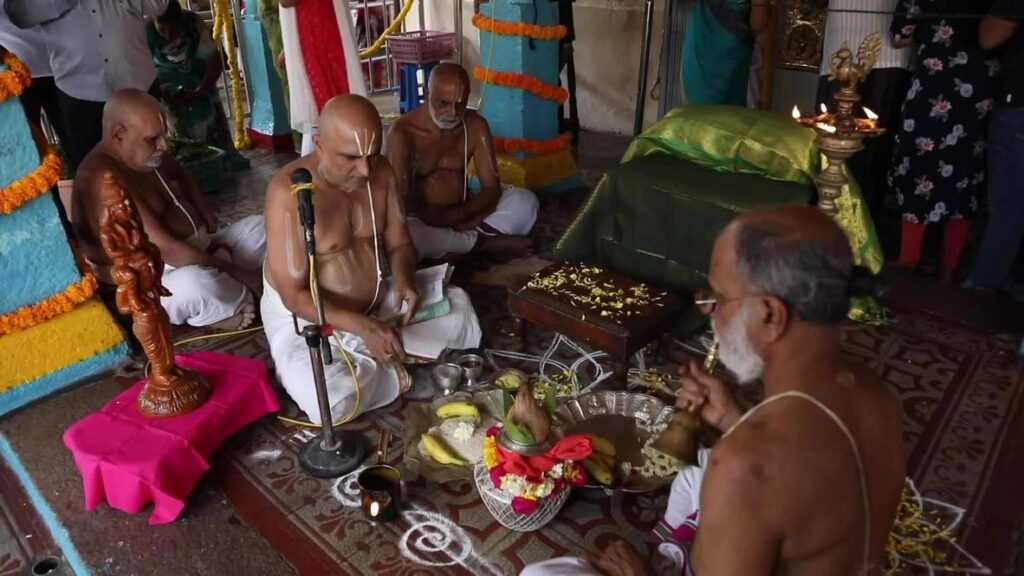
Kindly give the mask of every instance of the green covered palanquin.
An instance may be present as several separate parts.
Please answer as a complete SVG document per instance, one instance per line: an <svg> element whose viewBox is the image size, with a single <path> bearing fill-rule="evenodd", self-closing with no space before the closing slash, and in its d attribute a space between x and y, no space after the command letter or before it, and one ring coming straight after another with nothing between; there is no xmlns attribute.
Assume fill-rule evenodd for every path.
<svg viewBox="0 0 1024 576"><path fill-rule="evenodd" d="M726 106L688 106L676 109L632 142L621 163L607 173L560 240L554 253L558 260L578 261L602 267L675 292L684 298L705 286L711 250L717 233L736 215L757 207L790 203L812 204L817 199L813 178L820 170L822 159L814 144L814 132L785 116L771 112ZM855 182L850 184L839 199L837 220L850 239L857 263L879 272L884 261L874 227ZM885 313L874 301L858 301L850 312L853 320L882 321ZM676 328L682 333L702 325L694 314L687 314Z"/></svg>

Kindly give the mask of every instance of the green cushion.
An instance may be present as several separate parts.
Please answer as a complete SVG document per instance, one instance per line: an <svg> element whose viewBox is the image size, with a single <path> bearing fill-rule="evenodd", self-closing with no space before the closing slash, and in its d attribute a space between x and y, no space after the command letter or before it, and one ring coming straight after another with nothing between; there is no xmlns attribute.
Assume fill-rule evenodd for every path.
<svg viewBox="0 0 1024 576"><path fill-rule="evenodd" d="M660 121L635 139L623 157L623 163L654 152L666 152L719 171L755 174L771 179L810 183L810 175L819 173L820 157L813 143L815 136L813 131L784 115L772 112L738 107L701 105L680 107L671 111Z"/></svg>

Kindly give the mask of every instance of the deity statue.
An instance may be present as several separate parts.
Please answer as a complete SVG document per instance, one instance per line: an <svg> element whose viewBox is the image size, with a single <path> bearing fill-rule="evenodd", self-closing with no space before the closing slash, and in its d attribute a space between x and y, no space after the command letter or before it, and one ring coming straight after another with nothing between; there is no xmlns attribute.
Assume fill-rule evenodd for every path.
<svg viewBox="0 0 1024 576"><path fill-rule="evenodd" d="M174 359L174 346L170 336L170 323L166 312L160 302L160 298L171 294L160 282L164 265L158 248L149 241L136 207L125 191L116 181L112 173L108 172L104 177L101 193L101 201L105 209L100 218L100 242L112 262L111 277L117 285L116 303L120 313L132 315L134 334L142 346L151 368L149 377L138 398L139 409L150 417L166 417L184 414L200 406L210 396L210 385L201 375L176 365Z"/></svg>

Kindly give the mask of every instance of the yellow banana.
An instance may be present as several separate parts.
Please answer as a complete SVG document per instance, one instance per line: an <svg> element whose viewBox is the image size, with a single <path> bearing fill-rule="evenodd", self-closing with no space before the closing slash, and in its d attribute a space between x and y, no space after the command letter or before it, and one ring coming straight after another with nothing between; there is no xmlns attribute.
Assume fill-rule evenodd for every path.
<svg viewBox="0 0 1024 576"><path fill-rule="evenodd" d="M610 486L613 482L613 477L612 470L601 461L594 458L588 458L583 461L584 466L590 475L603 485Z"/></svg>
<svg viewBox="0 0 1024 576"><path fill-rule="evenodd" d="M421 439L423 445L430 457L439 463L449 465L465 465L466 461L455 455L449 447L441 440L434 437L429 434L424 434Z"/></svg>
<svg viewBox="0 0 1024 576"><path fill-rule="evenodd" d="M462 401L457 402L450 402L439 407L435 412L438 417L443 419L455 417L461 417L480 418L480 414L476 405L470 402Z"/></svg>
<svg viewBox="0 0 1024 576"><path fill-rule="evenodd" d="M618 463L615 457L610 455L597 452L593 452L589 458L596 460L600 462L610 469L614 469Z"/></svg>
<svg viewBox="0 0 1024 576"><path fill-rule="evenodd" d="M594 452L611 456L616 456L616 449L614 444L608 439L598 435L591 434L590 436L592 443L592 447Z"/></svg>

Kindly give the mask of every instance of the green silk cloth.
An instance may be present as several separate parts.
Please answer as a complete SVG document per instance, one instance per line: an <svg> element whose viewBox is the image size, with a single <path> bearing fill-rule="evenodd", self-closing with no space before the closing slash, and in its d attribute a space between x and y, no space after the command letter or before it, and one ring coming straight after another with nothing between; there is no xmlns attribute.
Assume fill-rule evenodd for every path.
<svg viewBox="0 0 1024 576"><path fill-rule="evenodd" d="M824 158L814 145L813 131L780 114L738 107L701 105L677 108L633 141L619 165L604 178L557 245L555 255L561 259L585 261L626 273L639 273L638 279L692 292L701 273L706 274L710 250L718 230L739 213L761 206L795 202L808 203L814 199L814 176L820 172ZM837 201L836 220L850 241L856 263L878 273L885 261L875 229L859 188L852 178ZM890 321L888 312L873 299L856 299L851 305L850 319L876 325ZM640 242L626 233L635 229L645 234L664 226L669 230L654 242ZM665 260L657 265L641 266L638 262L646 258ZM706 250L699 258L694 253Z"/></svg>

